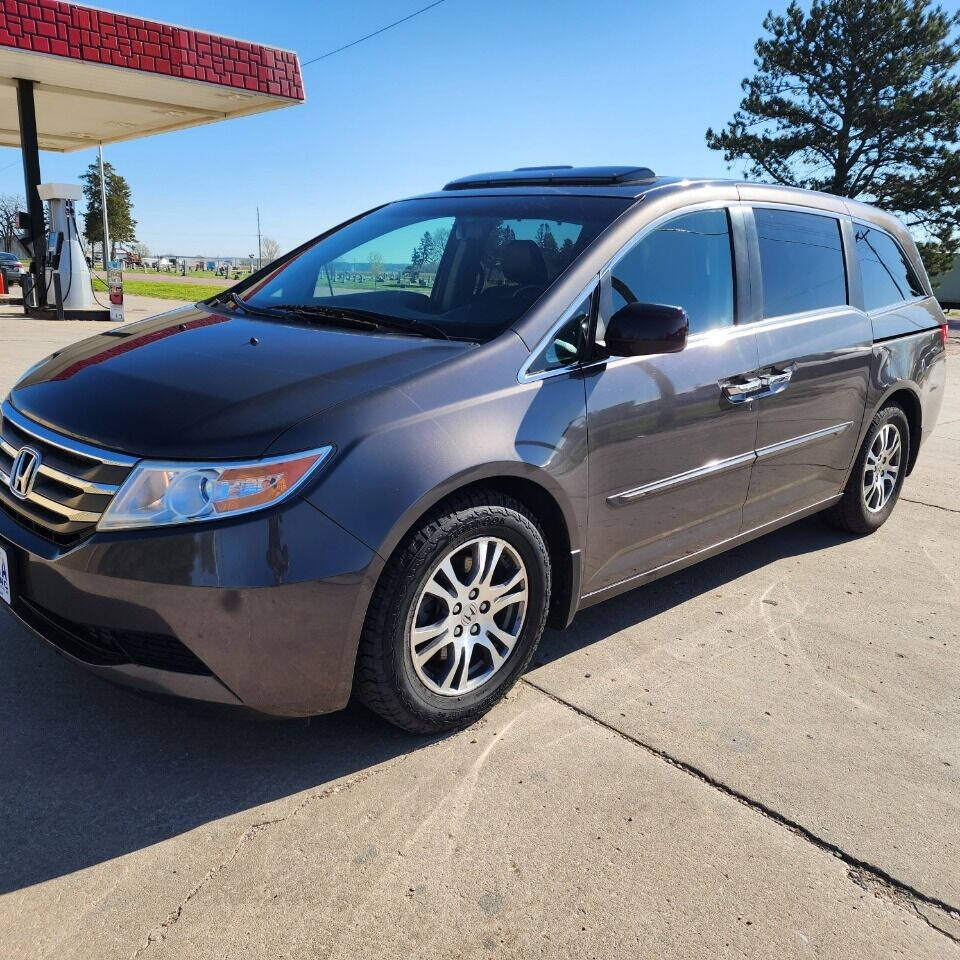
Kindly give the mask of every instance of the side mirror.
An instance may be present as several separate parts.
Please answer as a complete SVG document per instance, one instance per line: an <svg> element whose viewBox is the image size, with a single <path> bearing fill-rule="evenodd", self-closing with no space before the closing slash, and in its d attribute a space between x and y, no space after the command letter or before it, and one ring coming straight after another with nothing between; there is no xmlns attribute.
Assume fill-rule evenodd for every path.
<svg viewBox="0 0 960 960"><path fill-rule="evenodd" d="M624 306L611 317L605 332L605 342L608 353L612 356L632 356L679 352L685 348L689 325L685 311L679 307L653 303L633 302Z"/></svg>

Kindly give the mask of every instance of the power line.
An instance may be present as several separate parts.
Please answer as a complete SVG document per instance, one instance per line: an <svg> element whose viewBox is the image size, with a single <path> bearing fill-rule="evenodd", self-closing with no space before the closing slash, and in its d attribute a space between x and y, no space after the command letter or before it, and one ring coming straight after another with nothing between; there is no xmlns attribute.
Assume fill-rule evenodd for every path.
<svg viewBox="0 0 960 960"><path fill-rule="evenodd" d="M302 63L303 67L313 64L346 50L383 33L418 16L442 4L446 0L437 0L398 20L384 26L358 39Z"/></svg>

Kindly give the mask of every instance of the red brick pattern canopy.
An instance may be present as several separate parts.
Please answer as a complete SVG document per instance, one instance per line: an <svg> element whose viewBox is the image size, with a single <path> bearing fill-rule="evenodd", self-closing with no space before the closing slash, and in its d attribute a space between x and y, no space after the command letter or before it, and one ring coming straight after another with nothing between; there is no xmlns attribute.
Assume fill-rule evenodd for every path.
<svg viewBox="0 0 960 960"><path fill-rule="evenodd" d="M302 101L304 94L298 58L294 53L174 26L52 0L0 0L0 46L69 58L77 61L109 65L190 80L202 81L230 88Z"/></svg>

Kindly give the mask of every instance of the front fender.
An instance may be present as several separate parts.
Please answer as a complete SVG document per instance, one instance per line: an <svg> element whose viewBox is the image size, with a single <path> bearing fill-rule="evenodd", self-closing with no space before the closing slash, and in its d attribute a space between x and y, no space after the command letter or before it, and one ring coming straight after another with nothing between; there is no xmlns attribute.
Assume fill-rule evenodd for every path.
<svg viewBox="0 0 960 960"><path fill-rule="evenodd" d="M504 342L474 351L408 382L321 417L311 427L311 442L321 435L337 446L337 454L304 495L311 503L385 559L422 514L455 490L488 479L513 477L537 484L556 502L564 518L571 549L577 549L584 540L587 496L587 454L584 383L578 371L528 383L519 383L515 375L528 354L520 339L511 334Z"/></svg>
<svg viewBox="0 0 960 960"><path fill-rule="evenodd" d="M503 461L496 463L476 464L457 473L426 492L400 515L375 550L383 559L387 559L405 535L417 525L417 521L439 503L458 490L488 481L509 480L523 480L534 484L553 499L562 514L571 551L581 550L582 532L578 511L564 487L546 470L522 461Z"/></svg>

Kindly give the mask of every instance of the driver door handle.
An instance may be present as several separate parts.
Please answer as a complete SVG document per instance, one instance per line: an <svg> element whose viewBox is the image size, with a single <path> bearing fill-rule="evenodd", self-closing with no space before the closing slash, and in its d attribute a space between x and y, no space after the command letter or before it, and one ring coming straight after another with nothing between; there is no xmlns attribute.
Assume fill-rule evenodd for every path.
<svg viewBox="0 0 960 960"><path fill-rule="evenodd" d="M721 391L729 402L738 404L776 395L786 390L789 385L797 365L793 364L782 369L770 368L755 375L740 376L720 382Z"/></svg>
<svg viewBox="0 0 960 960"><path fill-rule="evenodd" d="M731 403L742 403L753 399L766 385L762 378L753 376L744 378L725 381L719 384L724 395Z"/></svg>

